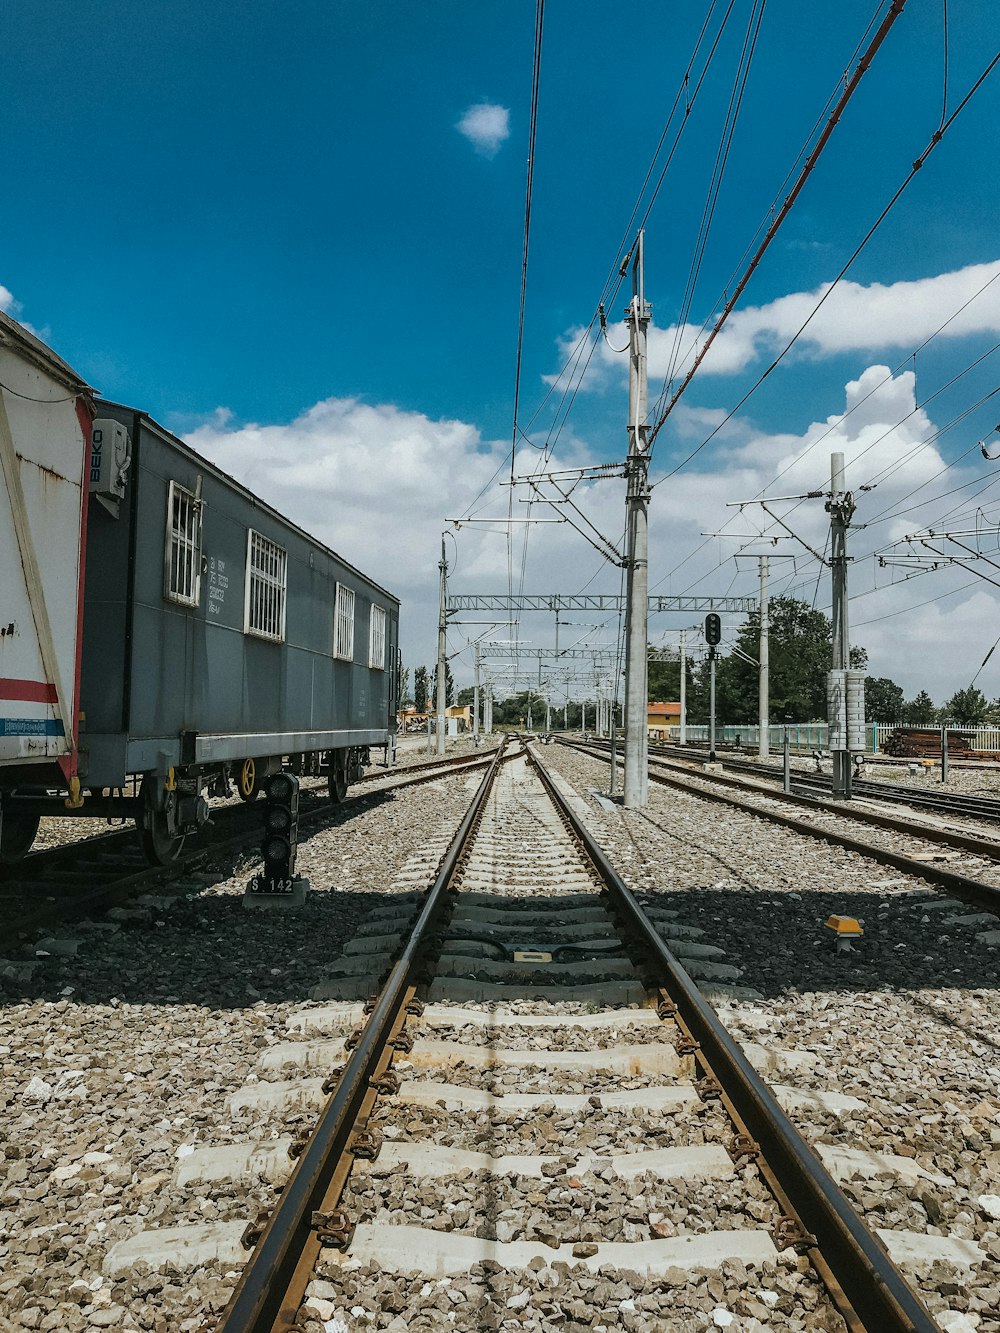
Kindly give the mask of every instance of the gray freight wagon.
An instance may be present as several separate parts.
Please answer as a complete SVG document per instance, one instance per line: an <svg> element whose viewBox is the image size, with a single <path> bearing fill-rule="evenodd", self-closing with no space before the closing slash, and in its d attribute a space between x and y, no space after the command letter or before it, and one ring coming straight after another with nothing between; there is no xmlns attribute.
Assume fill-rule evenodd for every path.
<svg viewBox="0 0 1000 1333"><path fill-rule="evenodd" d="M394 748L398 677L398 600L141 412L99 400L93 449L111 451L116 461L114 483L91 495L87 529L81 690L80 779L100 813L110 810L131 781L141 778L137 816L148 855L164 862L177 854L183 835L207 819L207 794L224 793L233 780L245 799L254 797L264 775L286 765L300 773L327 775L331 799L340 800L373 746Z"/></svg>

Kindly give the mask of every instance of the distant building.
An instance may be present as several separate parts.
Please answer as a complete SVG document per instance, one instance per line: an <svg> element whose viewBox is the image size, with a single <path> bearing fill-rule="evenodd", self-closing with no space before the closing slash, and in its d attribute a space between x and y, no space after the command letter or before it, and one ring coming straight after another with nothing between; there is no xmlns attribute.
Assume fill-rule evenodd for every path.
<svg viewBox="0 0 1000 1333"><path fill-rule="evenodd" d="M399 732L409 732L426 731L429 718L432 731L436 726L436 708L420 712L414 707L408 707L401 710L397 716ZM453 705L445 708L446 730L447 735L455 735L472 729L472 710L470 705L463 706Z"/></svg>
<svg viewBox="0 0 1000 1333"><path fill-rule="evenodd" d="M681 709L679 702L659 702L649 701L647 705L647 728L650 739L660 740L668 738L670 726L679 725Z"/></svg>

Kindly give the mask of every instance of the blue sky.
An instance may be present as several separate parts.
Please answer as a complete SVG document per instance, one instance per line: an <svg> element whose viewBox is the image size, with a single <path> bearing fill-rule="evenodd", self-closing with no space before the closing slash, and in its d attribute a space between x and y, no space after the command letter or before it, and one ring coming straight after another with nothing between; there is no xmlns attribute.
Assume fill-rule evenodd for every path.
<svg viewBox="0 0 1000 1333"><path fill-rule="evenodd" d="M5 107L0 133L10 198L0 234L0 298L108 396L140 405L213 455L404 597L406 659L431 658L437 549L444 519L462 514L502 461L511 427L535 5L391 3L92 4L58 1L4 11ZM850 281L728 429L653 495L651 581L665 591L752 591L752 568L719 539L699 552L701 536L733 518L724 501L750 498L786 466L808 488L833 446L862 453L852 485L889 472L862 505L890 509L919 481L930 495L990 481L990 464L970 457L935 476L1000 420L996 404L984 403L938 441L928 438L996 385L992 360L900 427L902 416L1000 338L1000 298L989 288L958 332L937 337L917 358L913 383L897 375L802 460L827 422L879 381L871 367L894 368L989 276L1000 257L994 218L1000 76L991 77L956 122L848 274ZM567 338L590 321L709 2L648 5L638 13L594 2L548 0L545 17L522 378L522 424L541 400ZM943 87L943 0L908 0L783 229L748 287L732 324L656 442L652 475L670 470L738 400L867 231L940 121ZM886 6L850 0L823 6L768 0L690 318L708 318L870 20ZM856 638L870 649L873 671L942 697L967 682L990 645L996 591L985 584L946 596L970 577L938 573L892 589L869 557L852 570ZM661 335L675 320L751 2L738 0L647 224L647 291ZM599 349L556 450L557 464L613 459L624 451L624 359ZM616 589L620 575L564 527L531 530L524 590ZM948 0L949 111L994 55L998 29L988 4ZM505 539L466 527L452 546L456 590L503 590L509 577ZM854 537L859 557L946 512L952 499ZM621 488L608 483L579 492L600 527L616 538L621 527ZM789 564L788 588L812 600L817 570ZM822 505L794 511L809 542L822 541ZM480 513L504 515L508 495L494 487ZM663 364L651 340L652 397ZM661 621L655 634L674 642L679 622ZM486 138L461 132L463 117L472 114ZM978 683L1000 695L1000 666ZM531 626L522 636L545 643L552 627ZM961 660L935 645L963 642Z"/></svg>

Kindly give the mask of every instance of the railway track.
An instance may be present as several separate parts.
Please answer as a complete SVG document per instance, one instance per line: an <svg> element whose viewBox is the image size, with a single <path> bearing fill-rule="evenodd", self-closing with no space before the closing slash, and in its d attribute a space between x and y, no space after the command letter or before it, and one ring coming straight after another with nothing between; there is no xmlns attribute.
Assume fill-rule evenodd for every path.
<svg viewBox="0 0 1000 1333"><path fill-rule="evenodd" d="M851 785L854 795L868 800L897 803L953 817L1000 823L1000 799L938 790L922 789L900 784L854 778ZM793 769L792 780L796 789L811 794L822 795L832 791L832 780L829 774ZM774 766L734 757L730 752L725 755L725 766L732 771L757 776L772 782L781 781L780 773ZM708 764L708 755L687 748L668 746L650 746L650 756L688 762L692 764Z"/></svg>
<svg viewBox="0 0 1000 1333"><path fill-rule="evenodd" d="M193 878L214 862L256 847L261 836L261 806L240 803L213 808L211 824L197 834L188 837L178 858L168 866L148 864L133 826L34 851L17 864L5 866L0 881L0 914L6 935L13 939L76 917L108 911L144 894L159 893L171 885L189 892ZM298 821L303 832L320 828L357 802L488 765L490 753L453 756L364 775L355 792L332 806L324 785L303 788Z"/></svg>
<svg viewBox="0 0 1000 1333"><path fill-rule="evenodd" d="M768 820L807 837L833 843L942 888L955 899L988 912L1000 914L1000 885L987 879L1000 859L1000 842L951 827L940 827L883 814L854 804L784 792L774 786L752 783L725 773L693 772L687 765L653 757L650 762L650 782L718 802ZM907 846L902 850L897 838L888 837L879 842L857 838L845 830L852 822L906 836ZM562 744L592 757L604 757L605 747L563 740ZM956 849L948 855L968 857L964 862L943 860L935 848ZM788 805L806 811L805 818L786 813ZM966 864L971 873L961 873L957 866Z"/></svg>
<svg viewBox="0 0 1000 1333"><path fill-rule="evenodd" d="M105 1268L113 1278L137 1263L236 1265L255 1247L220 1327L227 1332L318 1327L356 1293L359 1314L381 1301L400 1311L400 1278L416 1273L426 1295L456 1312L457 1327L495 1326L500 1319L573 1309L583 1327L615 1316L681 1321L711 1301L724 1319L749 1289L781 1299L813 1329L930 1330L938 1327L852 1208L690 977L719 975L715 950L671 918L644 912L538 761L500 756L482 784L435 874L419 863L380 915L366 923L332 975L313 992L320 1004L289 1016L289 1040L262 1051L257 1077L229 1105L257 1119L255 1139L192 1151L177 1169L177 1188L231 1191L233 1178L281 1187L270 1215L138 1234L110 1250ZM275 1119L312 1106L322 1109L311 1135L275 1136ZM385 985L365 1007L350 997L387 970ZM905 1253L908 1237L888 1239Z"/></svg>

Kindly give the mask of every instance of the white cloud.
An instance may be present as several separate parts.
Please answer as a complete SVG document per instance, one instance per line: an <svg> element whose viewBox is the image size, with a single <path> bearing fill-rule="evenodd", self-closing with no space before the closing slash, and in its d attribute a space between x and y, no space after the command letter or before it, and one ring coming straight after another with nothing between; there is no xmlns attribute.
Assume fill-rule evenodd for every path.
<svg viewBox="0 0 1000 1333"><path fill-rule="evenodd" d="M10 290L0 283L0 310L15 318L21 308L21 303L15 298Z"/></svg>
<svg viewBox="0 0 1000 1333"><path fill-rule="evenodd" d="M509 110L502 106L485 102L469 107L455 126L461 134L471 142L479 154L492 159L510 135L509 120Z"/></svg>
<svg viewBox="0 0 1000 1333"><path fill-rule="evenodd" d="M436 639L438 562L445 519L461 516L487 487L475 513L497 524L465 526L448 545L452 592L505 592L510 568L515 588L527 592L619 592L622 574L566 525L516 526L509 551L504 528L509 493L490 478L509 474L504 441L484 441L474 425L352 399L323 399L288 424L239 426L223 408L185 436L190 443L402 599L401 641L406 666L433 663ZM746 560L734 584L736 541L702 538L723 528L736 534L783 533L757 505L735 515L725 501L750 500L766 487L774 495L828 489L831 452L845 453L848 485L858 492L857 523L868 523L924 482L919 500L978 477L989 466L978 460L935 481L945 462L935 446L918 447L936 428L916 402L914 373L893 374L874 364L848 383L839 409L796 433L761 433L745 423L728 426L724 445L699 472L693 465L654 489L650 509L650 584L655 593L756 593L755 568ZM956 570L879 590L852 604L852 623L874 620L851 637L869 650L872 674L891 676L910 696L925 687L939 703L967 681L996 635L996 594L984 585L922 609L917 605L969 580L968 570ZM623 481L580 482L571 498L602 534L620 544L624 517ZM852 591L873 586L871 551L930 520L933 508L851 534ZM811 546L822 551L830 524L821 499L773 506ZM560 643L614 641L618 613L577 613L563 618ZM808 601L819 578L818 606L829 605L829 577L802 548L782 539L774 553L798 552L797 594ZM522 642L551 647L555 629L552 615L523 615L519 632ZM477 635L505 639L512 635L499 614L495 631L481 623L449 628L449 652ZM520 487L513 494L514 516L552 519L557 510L522 504L528 493ZM653 617L653 641L693 621L692 614ZM563 468L594 461L580 441L572 441L558 461ZM989 695L1000 695L999 654L979 683ZM452 663L458 685L471 683L471 650ZM537 462L537 452L527 449L515 466L521 476ZM774 590L780 592L786 562L774 562ZM861 484L890 471L873 492L860 493ZM963 655L943 650L943 644L967 645ZM463 620L483 623L485 614L471 611ZM528 544L522 583L522 542L527 532Z"/></svg>
<svg viewBox="0 0 1000 1333"><path fill-rule="evenodd" d="M845 352L912 348L937 331L949 315L971 302L942 332L941 337L1000 332L1000 279L1000 260L912 281L864 285L844 280L836 286L797 343L802 352L817 357ZM824 284L811 291L788 294L767 304L737 309L729 318L699 368L698 375L731 374L782 350L799 330L830 285ZM662 328L651 323L648 333L649 376L663 379L671 370L675 378L687 371L708 333L692 324ZM590 379L590 387L599 387L615 369L620 376L627 372L627 359L602 340L595 359L606 375ZM569 329L559 340L560 364L578 342L582 329ZM622 323L608 332L613 347L628 346L628 331Z"/></svg>

